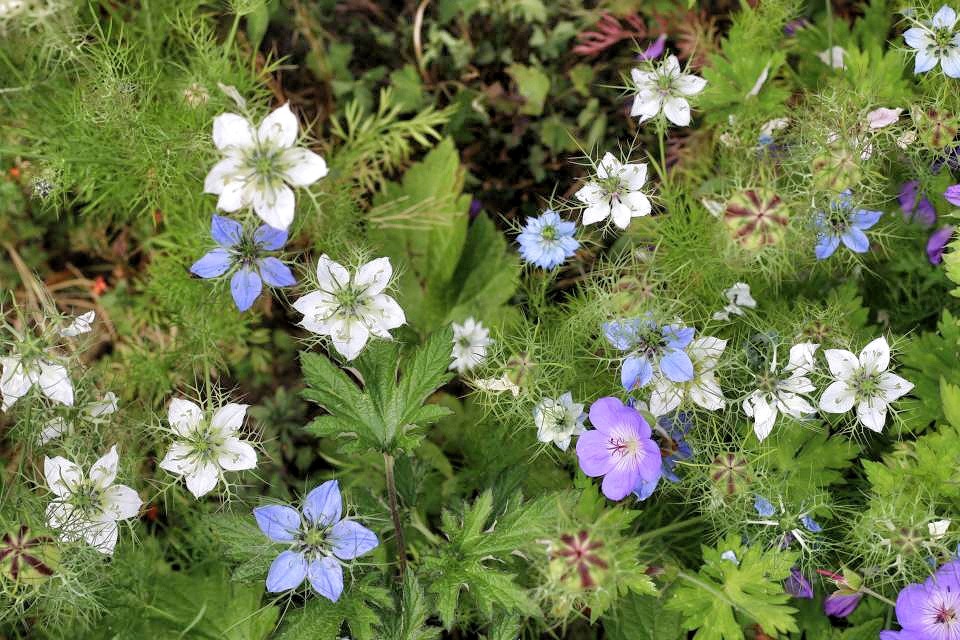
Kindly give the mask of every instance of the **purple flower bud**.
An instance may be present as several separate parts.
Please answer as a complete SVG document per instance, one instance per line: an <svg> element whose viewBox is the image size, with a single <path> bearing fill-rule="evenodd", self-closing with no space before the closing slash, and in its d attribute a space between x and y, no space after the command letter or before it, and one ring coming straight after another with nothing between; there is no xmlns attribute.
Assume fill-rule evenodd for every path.
<svg viewBox="0 0 960 640"><path fill-rule="evenodd" d="M899 203L904 216L907 220L919 223L924 226L930 226L934 224L936 220L936 212L930 200L923 194L919 192L919 182L915 179L902 184L898 197Z"/></svg>
<svg viewBox="0 0 960 640"><path fill-rule="evenodd" d="M960 207L960 184L956 184L948 187L944 194L944 198L950 203L954 205Z"/></svg>
<svg viewBox="0 0 960 640"><path fill-rule="evenodd" d="M797 567L791 568L791 575L784 581L784 588L786 592L793 596L798 598L811 599L815 596L811 584L803 575Z"/></svg>
<svg viewBox="0 0 960 640"><path fill-rule="evenodd" d="M800 18L789 21L783 28L785 35L792 36L796 34L796 32L804 28L809 25L809 21L805 18Z"/></svg>
<svg viewBox="0 0 960 640"><path fill-rule="evenodd" d="M824 601L824 612L829 616L844 618L850 615L858 606L863 596L861 592L855 592L851 593L847 591L841 590L830 593Z"/></svg>
<svg viewBox="0 0 960 640"><path fill-rule="evenodd" d="M654 60L664 53L667 36L665 34L661 34L654 42L649 45L645 51L638 55L638 60L645 61Z"/></svg>
<svg viewBox="0 0 960 640"><path fill-rule="evenodd" d="M954 227L948 225L941 228L932 233L927 242L926 250L930 264L939 265L942 261L942 256L947 244L951 239L954 231Z"/></svg>

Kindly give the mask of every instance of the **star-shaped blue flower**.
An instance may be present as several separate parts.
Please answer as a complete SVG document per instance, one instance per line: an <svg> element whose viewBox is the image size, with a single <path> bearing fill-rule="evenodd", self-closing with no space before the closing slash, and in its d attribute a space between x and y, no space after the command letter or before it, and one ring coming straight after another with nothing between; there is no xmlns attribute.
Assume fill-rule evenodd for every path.
<svg viewBox="0 0 960 640"><path fill-rule="evenodd" d="M518 235L517 240L520 246L520 254L524 260L538 267L545 269L552 269L564 263L566 259L572 257L580 246L578 241L574 238L575 226L573 222L562 220L556 212L548 209L539 217L528 217L523 231Z"/></svg>
<svg viewBox="0 0 960 640"><path fill-rule="evenodd" d="M621 374L621 385L628 391L645 386L654 378L656 366L662 376L673 382L686 382L692 380L694 376L693 364L685 350L694 337L695 329L674 324L659 326L648 313L645 317L607 322L603 326L604 334L612 346L621 351L626 351L630 354L624 359Z"/></svg>
<svg viewBox="0 0 960 640"><path fill-rule="evenodd" d="M818 239L815 250L817 260L824 260L832 255L841 243L855 253L866 253L869 249L869 240L864 231L875 225L883 212L854 208L851 190L846 190L831 204L827 212L818 212L815 221L818 232Z"/></svg>

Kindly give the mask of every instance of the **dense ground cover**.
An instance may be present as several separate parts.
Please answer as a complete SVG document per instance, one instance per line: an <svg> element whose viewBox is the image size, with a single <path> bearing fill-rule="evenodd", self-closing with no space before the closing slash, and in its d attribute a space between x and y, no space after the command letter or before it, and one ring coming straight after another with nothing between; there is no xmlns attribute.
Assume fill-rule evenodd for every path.
<svg viewBox="0 0 960 640"><path fill-rule="evenodd" d="M960 206L960 5L896 2L456 0L409 2L0 0L0 600L0 637L293 639L570 638L741 640L745 638L960 639L960 327L953 220Z"/></svg>

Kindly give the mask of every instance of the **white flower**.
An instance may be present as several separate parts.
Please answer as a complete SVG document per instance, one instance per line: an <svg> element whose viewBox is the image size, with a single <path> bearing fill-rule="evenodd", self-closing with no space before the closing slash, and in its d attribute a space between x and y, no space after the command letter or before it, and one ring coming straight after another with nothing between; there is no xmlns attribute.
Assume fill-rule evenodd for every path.
<svg viewBox="0 0 960 640"><path fill-rule="evenodd" d="M224 158L208 172L204 185L204 192L219 195L217 206L222 210L232 212L251 205L259 217L271 227L286 230L294 218L295 197L291 187L305 187L327 175L327 165L322 157L304 148L294 146L298 135L298 122L287 103L265 118L257 129L243 116L233 113L220 114L213 121L213 142Z"/></svg>
<svg viewBox="0 0 960 640"><path fill-rule="evenodd" d="M714 217L719 218L723 213L725 209L725 204L722 202L714 199L706 198L702 198L701 202L705 209Z"/></svg>
<svg viewBox="0 0 960 640"><path fill-rule="evenodd" d="M944 538L952 520L944 519L928 523L928 529L930 536L933 540L938 540Z"/></svg>
<svg viewBox="0 0 960 640"><path fill-rule="evenodd" d="M72 431L72 426L62 417L58 416L47 422L38 436L38 445L42 446L51 441L60 437L64 434Z"/></svg>
<svg viewBox="0 0 960 640"><path fill-rule="evenodd" d="M114 392L108 391L100 401L90 403L86 408L88 415L92 418L98 418L115 413L118 408L118 398Z"/></svg>
<svg viewBox="0 0 960 640"><path fill-rule="evenodd" d="M726 560L738 566L741 564L737 557L734 551L728 550L720 554L721 559Z"/></svg>
<svg viewBox="0 0 960 640"><path fill-rule="evenodd" d="M738 281L723 293L729 301L722 311L715 312L712 319L725 321L729 319L731 315L744 315L743 308L756 308L756 303L751 294L749 285Z"/></svg>
<svg viewBox="0 0 960 640"><path fill-rule="evenodd" d="M677 58L671 54L658 69L650 71L643 71L637 68L632 69L631 74L637 92L630 114L643 122L656 116L661 110L670 122L682 127L690 123L690 108L686 98L700 93L708 83L704 79L695 75L681 73Z"/></svg>
<svg viewBox="0 0 960 640"><path fill-rule="evenodd" d="M469 317L461 324L453 323L453 346L451 356L453 360L449 367L450 370L455 370L461 375L477 367L485 360L487 353L487 347L493 343L489 336L489 330L473 318Z"/></svg>
<svg viewBox="0 0 960 640"><path fill-rule="evenodd" d="M835 69L846 69L845 60L846 52L842 47L834 46L829 49L817 53L817 57L825 64Z"/></svg>
<svg viewBox="0 0 960 640"><path fill-rule="evenodd" d="M611 218L615 225L622 229L626 229L632 218L649 215L652 207L646 195L640 191L646 179L647 167L646 163L634 164L623 164L607 151L598 165L596 180L589 182L575 193L575 197L586 206L582 221L584 225L596 223Z"/></svg>
<svg viewBox="0 0 960 640"><path fill-rule="evenodd" d="M38 444L41 446L68 433L73 432L73 425L67 422L63 417L57 416L46 423L38 437ZM90 403L85 408L85 413L93 420L115 413L118 407L117 396L112 392L107 392L104 396L102 400Z"/></svg>
<svg viewBox="0 0 960 640"><path fill-rule="evenodd" d="M896 143L899 148L905 150L916 141L917 137L917 132L913 130L907 130L902 135L897 138Z"/></svg>
<svg viewBox="0 0 960 640"><path fill-rule="evenodd" d="M788 127L790 123L789 118L783 117L775 118L768 121L761 127L760 134L760 139L768 138L772 139L774 133Z"/></svg>
<svg viewBox="0 0 960 640"><path fill-rule="evenodd" d="M387 339L391 338L389 330L402 326L406 322L404 312L393 298L384 293L392 276L392 267L388 258L378 258L361 266L353 276L341 265L322 255L319 260L317 270L319 290L299 298L292 306L305 316L299 324L313 333L330 336L335 349L348 360L354 359L363 349L371 336Z"/></svg>
<svg viewBox="0 0 960 640"><path fill-rule="evenodd" d="M159 466L170 472L184 477L188 489L196 498L200 498L215 487L223 471L240 471L256 468L257 452L249 443L236 437L242 425L248 405L229 403L216 410L211 419L207 420L202 409L192 402L178 398L173 398L168 409L168 421L173 431L180 439L174 441Z"/></svg>
<svg viewBox="0 0 960 640"><path fill-rule="evenodd" d="M904 109L900 108L892 109L886 108L879 108L872 111L867 114L867 123L870 129L879 129L884 128L896 122L899 118Z"/></svg>
<svg viewBox="0 0 960 640"><path fill-rule="evenodd" d="M60 456L44 459L44 474L49 489L57 496L49 505L46 512L47 524L54 529L58 529L60 539L67 542L82 540L104 554L112 554L118 538L118 521L136 517L143 502L137 493L127 485L113 484L117 473L118 455L115 444L109 452L94 463L86 477L78 465Z"/></svg>
<svg viewBox="0 0 960 640"><path fill-rule="evenodd" d="M28 360L20 356L13 355L0 358L0 392L2 396L1 410L6 411L20 398L26 395L35 384L43 394L51 400L71 407L74 402L74 390L66 367L51 360L39 356Z"/></svg>
<svg viewBox="0 0 960 640"><path fill-rule="evenodd" d="M916 50L914 74L926 73L941 63L944 74L952 78L960 78L960 32L956 30L957 14L951 7L944 5L937 12L930 23L911 28L904 32L903 36L907 45Z"/></svg>
<svg viewBox="0 0 960 640"><path fill-rule="evenodd" d="M491 378L474 380L472 384L477 389L494 393L500 393L505 391L509 391L515 399L520 393L520 387L511 380L505 373L499 378Z"/></svg>
<svg viewBox="0 0 960 640"><path fill-rule="evenodd" d="M815 412L815 408L801 395L816 390L808 377L815 367L814 355L820 344L802 343L791 346L788 363L779 375L776 371L777 362L775 358L771 363L769 373L761 376L759 380L760 386L743 401L742 406L746 415L754 419L754 430L759 440L763 441L771 431L780 412L795 419L800 419Z"/></svg>
<svg viewBox="0 0 960 640"><path fill-rule="evenodd" d="M726 347L727 340L706 336L694 340L688 347L688 354L693 364L694 378L687 382L672 382L664 376L659 376L654 386L650 400L650 412L655 416L661 416L674 411L687 397L699 406L709 410L718 410L724 408L726 399L715 377L715 369L719 359Z"/></svg>
<svg viewBox="0 0 960 640"><path fill-rule="evenodd" d="M574 403L570 392L566 392L558 398L543 398L533 410L534 422L537 428L537 437L540 442L547 443L552 442L563 451L567 450L573 436L578 435L585 430L583 424L587 416L583 411L584 404Z"/></svg>
<svg viewBox="0 0 960 640"><path fill-rule="evenodd" d="M92 324L95 318L95 311L91 310L77 317L67 326L58 330L59 334L64 337L74 337L92 331Z"/></svg>
<svg viewBox="0 0 960 640"><path fill-rule="evenodd" d="M846 350L832 349L824 351L831 372L836 380L824 391L819 403L820 409L829 413L845 413L857 405L857 416L860 424L879 433L884 426L888 405L912 390L914 385L896 374L887 371L890 363L889 345L883 336L867 344L858 357Z"/></svg>

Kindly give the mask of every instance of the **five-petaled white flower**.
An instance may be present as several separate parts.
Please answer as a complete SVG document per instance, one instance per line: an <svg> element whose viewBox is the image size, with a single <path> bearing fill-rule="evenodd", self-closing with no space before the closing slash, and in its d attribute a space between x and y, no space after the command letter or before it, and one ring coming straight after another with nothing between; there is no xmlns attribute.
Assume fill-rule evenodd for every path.
<svg viewBox="0 0 960 640"><path fill-rule="evenodd" d="M714 320L729 320L731 315L736 315L740 316L744 315L744 308L756 308L757 303L751 294L749 285L742 282L737 282L725 291L724 294L728 301L728 303L723 310L716 312L712 316Z"/></svg>
<svg viewBox="0 0 960 640"><path fill-rule="evenodd" d="M726 399L715 377L715 371L719 359L725 349L727 341L715 337L706 336L695 339L689 346L687 352L693 365L694 375L691 380L684 382L673 382L665 376L659 376L654 386L650 400L650 412L655 416L665 415L675 410L687 397L699 406L709 410L721 410L725 405Z"/></svg>
<svg viewBox="0 0 960 640"><path fill-rule="evenodd" d="M461 375L476 368L486 359L488 346L493 342L489 336L489 330L472 317L468 317L462 324L452 323L453 335L453 344L451 356L453 360L449 367L450 370L455 370Z"/></svg>
<svg viewBox="0 0 960 640"><path fill-rule="evenodd" d="M392 267L388 258L378 258L361 266L353 276L341 265L322 255L317 266L318 290L299 298L292 306L305 316L299 324L313 333L330 336L335 349L348 360L354 359L363 349L371 336L387 339L391 338L389 330L402 326L406 321L404 312L395 300L384 292L389 284L392 276Z"/></svg>
<svg viewBox="0 0 960 640"><path fill-rule="evenodd" d="M687 126L691 119L689 103L686 98L698 94L705 88L707 81L699 76L682 73L676 56L670 55L657 69L646 71L636 68L632 69L631 74L637 93L634 99L630 115L639 118L641 123L656 116L662 110L667 119L678 126Z"/></svg>
<svg viewBox="0 0 960 640"><path fill-rule="evenodd" d="M640 191L646 180L647 168L646 163L632 164L623 164L607 151L596 168L596 179L589 182L575 193L575 197L586 206L582 220L584 225L592 224L610 218L617 227L626 229L632 218L649 215L652 207L648 197Z"/></svg>
<svg viewBox="0 0 960 640"><path fill-rule="evenodd" d="M533 410L534 422L537 428L537 437L540 442L547 443L553 442L560 449L566 452L573 436L578 435L585 430L584 423L586 415L583 411L584 405L573 402L571 392L566 392L558 398L543 398Z"/></svg>
<svg viewBox="0 0 960 640"><path fill-rule="evenodd" d="M957 14L951 7L944 5L934 15L930 23L913 27L904 32L903 36L907 45L916 50L914 74L918 74L930 71L940 62L945 75L952 78L960 78L960 32L956 28Z"/></svg>
<svg viewBox="0 0 960 640"><path fill-rule="evenodd" d="M824 353L835 381L828 386L819 401L820 410L830 413L847 413L856 403L858 420L864 426L879 433L884 426L888 405L912 390L914 385L896 374L887 371L890 363L890 349L885 337L879 337L865 346L858 357L849 351L838 349L828 349Z"/></svg>
<svg viewBox="0 0 960 640"><path fill-rule="evenodd" d="M754 419L754 430L759 440L763 441L770 433L780 412L795 419L800 419L815 412L815 408L800 394L813 392L815 388L808 377L815 367L814 355L820 344L810 343L799 343L790 348L788 363L779 374L776 369L777 365L776 356L771 360L769 372L762 372L758 378L759 388L752 393L743 401L742 406L746 415Z"/></svg>
<svg viewBox="0 0 960 640"><path fill-rule="evenodd" d="M173 398L168 409L168 421L173 431L179 438L173 442L159 466L170 472L184 477L189 491L198 499L211 491L217 484L223 471L238 471L256 468L257 454L251 444L236 437L242 425L248 405L229 403L216 410L211 419L207 420L202 409L192 402L178 398Z"/></svg>
<svg viewBox="0 0 960 640"><path fill-rule="evenodd" d="M324 177L328 170L324 158L307 149L294 146L298 136L298 123L288 104L284 104L266 117L256 130L248 119L235 113L220 114L213 121L213 142L224 158L208 172L204 185L204 192L219 195L217 206L221 210L232 212L251 205L258 216L267 224L277 229L286 230L294 218L295 199L292 187L305 187Z"/></svg>
<svg viewBox="0 0 960 640"><path fill-rule="evenodd" d="M56 402L73 407L74 399L74 390L66 367L48 358L46 353L34 356L12 355L0 358L0 393L2 397L0 409L7 411L20 398L26 395L32 386L36 385L44 396Z"/></svg>
<svg viewBox="0 0 960 640"><path fill-rule="evenodd" d="M118 456L115 444L109 452L94 463L86 477L78 465L60 456L44 459L44 474L49 489L57 496L49 505L46 512L47 523L52 528L58 530L60 539L66 542L82 540L104 554L112 554L118 539L118 521L136 517L143 502L136 492L128 486L114 483L117 474Z"/></svg>

